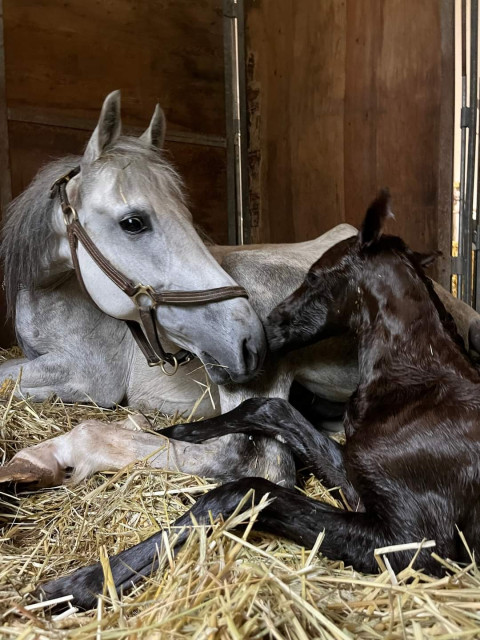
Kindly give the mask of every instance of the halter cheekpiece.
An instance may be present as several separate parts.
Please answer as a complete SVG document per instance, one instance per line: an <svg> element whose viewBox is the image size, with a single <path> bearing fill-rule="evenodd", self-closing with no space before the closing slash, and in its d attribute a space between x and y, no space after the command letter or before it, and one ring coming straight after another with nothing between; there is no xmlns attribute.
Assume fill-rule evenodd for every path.
<svg viewBox="0 0 480 640"><path fill-rule="evenodd" d="M66 190L68 182L80 173L80 166L76 166L54 182L51 188L50 198L59 197L67 233L73 264L81 289L90 298L80 271L77 250L79 242L102 271L120 289L133 300L139 312L139 322L125 321L150 366L159 366L166 375L174 375L179 367L189 362L197 356L183 348L174 354L164 351L159 338L155 310L158 305L194 305L222 301L238 297L248 298L248 293L243 287L237 286L222 287L206 290L182 291L157 291L151 286L133 282L123 274L105 258L80 223L76 210L69 200ZM166 369L165 364L170 365L171 369Z"/></svg>

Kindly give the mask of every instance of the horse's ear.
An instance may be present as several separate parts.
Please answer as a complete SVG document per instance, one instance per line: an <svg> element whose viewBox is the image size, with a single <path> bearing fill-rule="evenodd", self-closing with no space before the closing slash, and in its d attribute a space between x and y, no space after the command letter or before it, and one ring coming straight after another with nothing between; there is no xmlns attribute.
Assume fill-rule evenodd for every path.
<svg viewBox="0 0 480 640"><path fill-rule="evenodd" d="M438 257L442 255L442 252L437 250L429 253L413 252L414 259L422 268L426 268L433 264Z"/></svg>
<svg viewBox="0 0 480 640"><path fill-rule="evenodd" d="M166 124L165 114L159 104L157 104L148 129L139 138L148 145L154 146L162 149L165 140Z"/></svg>
<svg viewBox="0 0 480 640"><path fill-rule="evenodd" d="M381 235L385 221L390 217L394 217L390 207L390 195L388 189L384 189L379 192L377 197L372 203L368 209L359 234L359 239L361 247L367 247L377 242Z"/></svg>
<svg viewBox="0 0 480 640"><path fill-rule="evenodd" d="M93 162L101 156L105 149L114 143L119 137L121 133L120 96L120 91L118 90L109 94L105 99L102 108L98 123L87 145L84 155L84 161L89 162Z"/></svg>

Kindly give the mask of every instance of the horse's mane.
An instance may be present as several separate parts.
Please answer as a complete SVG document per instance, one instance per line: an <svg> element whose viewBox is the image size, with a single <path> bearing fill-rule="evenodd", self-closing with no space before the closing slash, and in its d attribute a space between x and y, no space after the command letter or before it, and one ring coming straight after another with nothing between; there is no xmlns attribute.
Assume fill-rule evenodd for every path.
<svg viewBox="0 0 480 640"><path fill-rule="evenodd" d="M74 167L81 164L82 156L67 156L50 163L40 170L26 190L11 202L6 212L6 221L3 228L0 249L0 257L3 264L4 286L9 316L14 314L16 297L20 288L36 289L51 261L55 247L54 216L58 206L58 200L50 198L50 188L54 181ZM162 196L173 202L184 204L186 199L182 180L160 149L148 146L137 138L121 137L93 163L81 169L82 184L89 179L96 176L107 168L125 169L133 165L138 168L134 176L135 181L139 181L141 189L146 193L161 189ZM132 180L131 171L125 173L125 181Z"/></svg>

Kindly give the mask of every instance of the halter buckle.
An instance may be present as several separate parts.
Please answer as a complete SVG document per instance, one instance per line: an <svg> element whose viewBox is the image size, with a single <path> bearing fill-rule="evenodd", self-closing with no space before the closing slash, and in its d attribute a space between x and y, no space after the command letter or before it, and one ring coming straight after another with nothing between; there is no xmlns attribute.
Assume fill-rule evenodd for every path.
<svg viewBox="0 0 480 640"><path fill-rule="evenodd" d="M78 166L70 170L54 181L54 182L51 187L51 191L54 191L60 184L68 182L71 179L77 175L80 171L80 166Z"/></svg>

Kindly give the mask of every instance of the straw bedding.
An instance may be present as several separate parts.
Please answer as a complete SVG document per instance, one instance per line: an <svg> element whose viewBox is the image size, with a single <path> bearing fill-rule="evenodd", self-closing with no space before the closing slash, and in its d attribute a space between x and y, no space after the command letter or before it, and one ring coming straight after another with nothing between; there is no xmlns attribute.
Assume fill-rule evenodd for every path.
<svg viewBox="0 0 480 640"><path fill-rule="evenodd" d="M409 567L396 576L389 570L388 555L395 550L379 553L378 562L383 571L377 575L363 575L314 553L321 548L321 535L313 552L291 543L251 531L256 510L213 524L209 529L195 526L186 545L173 561L168 546L160 570L119 601L109 583L108 554L117 553L169 525L202 494L215 486L207 479L149 469L147 463L141 461L117 473L101 473L79 485L12 495L12 487L0 487L0 562L0 639L132 639L188 638L208 640L219 638L336 639L359 638L424 638L447 639L480 637L480 574L473 558L470 566L461 568L439 558L451 568L451 577L433 579ZM5 387L0 402L0 454L5 461L21 448L58 435L87 418L111 421L127 417L128 409L103 410L93 406L65 405L58 400L39 404L14 398ZM65 613L53 618L44 607L35 608L26 593L38 584L100 559L103 563L107 585L95 611L83 614L71 608ZM304 489L310 495L334 504L333 499L317 480L310 478ZM149 416L156 429L170 424L176 419L157 414Z"/></svg>

